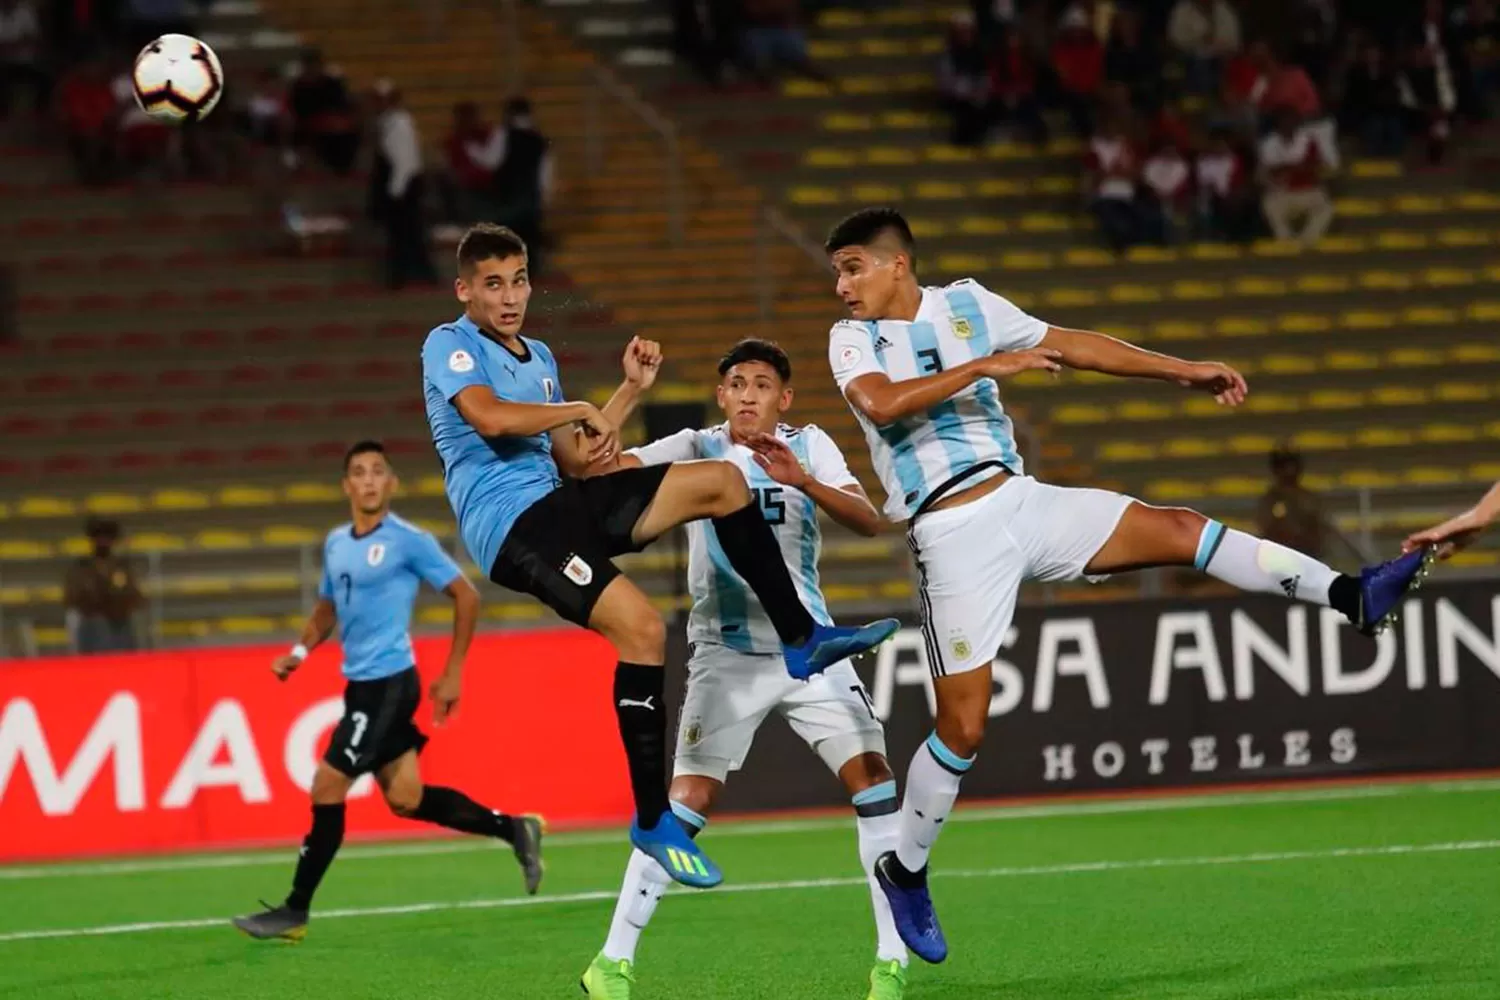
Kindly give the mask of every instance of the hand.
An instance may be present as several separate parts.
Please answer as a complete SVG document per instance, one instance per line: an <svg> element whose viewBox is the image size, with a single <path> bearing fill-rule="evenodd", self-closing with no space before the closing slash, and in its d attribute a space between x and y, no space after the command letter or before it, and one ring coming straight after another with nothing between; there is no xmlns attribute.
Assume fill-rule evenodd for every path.
<svg viewBox="0 0 1500 1000"><path fill-rule="evenodd" d="M433 704L433 720L435 726L442 727L451 715L456 712L461 692L461 679L459 673L446 671L430 685L429 696Z"/></svg>
<svg viewBox="0 0 1500 1000"><path fill-rule="evenodd" d="M659 342L635 337L627 345L622 361L626 382L642 391L649 389L654 383L659 373L662 360L662 352Z"/></svg>
<svg viewBox="0 0 1500 1000"><path fill-rule="evenodd" d="M616 457L618 450L618 430L606 416L596 407L589 403L583 403L585 410L579 422L581 429L588 440L587 464L591 465L603 461L608 461Z"/></svg>
<svg viewBox="0 0 1500 1000"><path fill-rule="evenodd" d="M271 668L278 680L285 681L298 669L302 661L293 656L287 654L279 657L274 661Z"/></svg>
<svg viewBox="0 0 1500 1000"><path fill-rule="evenodd" d="M754 452L755 461L774 481L793 488L804 489L810 478L793 451L785 442L771 434L758 434L749 439L748 445Z"/></svg>
<svg viewBox="0 0 1500 1000"><path fill-rule="evenodd" d="M1219 362L1195 362L1189 364L1187 373L1178 379L1179 386L1210 392L1221 405L1237 406L1243 403L1248 393L1248 387L1242 375L1232 368Z"/></svg>
<svg viewBox="0 0 1500 1000"><path fill-rule="evenodd" d="M1439 559L1447 559L1455 552L1468 546L1489 523L1472 509L1432 528L1411 535L1401 543L1403 554L1428 546L1436 546Z"/></svg>
<svg viewBox="0 0 1500 1000"><path fill-rule="evenodd" d="M1009 377L1028 370L1040 370L1055 374L1061 371L1061 352L1050 348L1035 348L1020 351L996 353L985 357L982 361L982 370L987 377L994 379Z"/></svg>

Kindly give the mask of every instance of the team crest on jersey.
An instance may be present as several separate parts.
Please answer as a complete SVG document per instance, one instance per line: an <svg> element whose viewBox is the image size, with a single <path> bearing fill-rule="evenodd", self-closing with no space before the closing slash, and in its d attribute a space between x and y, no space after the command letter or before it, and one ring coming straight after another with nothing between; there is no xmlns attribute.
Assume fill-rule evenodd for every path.
<svg viewBox="0 0 1500 1000"><path fill-rule="evenodd" d="M474 359L467 351L461 349L453 351L448 360L448 365L451 370L457 373L467 373L472 371L475 366Z"/></svg>
<svg viewBox="0 0 1500 1000"><path fill-rule="evenodd" d="M371 545L367 552L366 560L368 565L372 567L377 567L382 564L386 554L386 548L384 544L376 543Z"/></svg>
<svg viewBox="0 0 1500 1000"><path fill-rule="evenodd" d="M542 377L542 384L546 398L550 400L554 392L554 382L552 378L548 377Z"/></svg>
<svg viewBox="0 0 1500 1000"><path fill-rule="evenodd" d="M686 745L691 746L695 746L702 741L703 734L702 725L695 721L690 723L684 728L683 735L683 739Z"/></svg>
<svg viewBox="0 0 1500 1000"><path fill-rule="evenodd" d="M950 636L950 649L956 659L960 661L967 661L973 652L971 645L965 636L960 633Z"/></svg>
<svg viewBox="0 0 1500 1000"><path fill-rule="evenodd" d="M854 369L862 359L862 354L855 346L846 346L839 353L837 373L841 374Z"/></svg>
<svg viewBox="0 0 1500 1000"><path fill-rule="evenodd" d="M974 330L972 325L968 319L960 317L956 317L951 320L951 326L953 334L960 339L971 339L974 335Z"/></svg>
<svg viewBox="0 0 1500 1000"><path fill-rule="evenodd" d="M581 587L590 584L593 579L593 571L590 565L579 556L575 554L569 556L562 569L564 575L571 581Z"/></svg>

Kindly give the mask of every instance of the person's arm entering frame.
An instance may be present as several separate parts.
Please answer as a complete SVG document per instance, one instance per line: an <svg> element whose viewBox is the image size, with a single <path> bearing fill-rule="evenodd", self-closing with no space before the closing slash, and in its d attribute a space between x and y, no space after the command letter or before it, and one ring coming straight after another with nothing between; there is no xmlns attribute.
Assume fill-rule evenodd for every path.
<svg viewBox="0 0 1500 1000"><path fill-rule="evenodd" d="M1424 546L1436 546L1439 558L1445 559L1472 543L1478 536L1500 516L1500 482L1497 482L1474 507L1436 526L1409 536L1403 543L1403 552L1409 552Z"/></svg>

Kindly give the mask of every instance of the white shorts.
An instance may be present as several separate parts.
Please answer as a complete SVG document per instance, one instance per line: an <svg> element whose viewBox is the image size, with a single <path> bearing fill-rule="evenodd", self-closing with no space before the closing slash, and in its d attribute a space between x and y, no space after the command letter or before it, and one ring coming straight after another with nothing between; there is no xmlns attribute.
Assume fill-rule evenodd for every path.
<svg viewBox="0 0 1500 1000"><path fill-rule="evenodd" d="M1021 582L1027 579L1052 582L1081 578L1087 564L1109 539L1133 498L1108 491L1051 486L1027 477L1013 477L993 492L970 504L921 514L907 532L916 562L927 656L934 677L966 672L989 664L1000 649L1011 625Z"/></svg>
<svg viewBox="0 0 1500 1000"><path fill-rule="evenodd" d="M724 781L729 773L741 767L760 725L773 709L779 710L790 726L822 759L834 774L850 759L864 753L885 753L884 732L862 683L849 660L841 662L804 683L788 676L782 656L744 653L716 644L695 643L690 660L687 688L679 719L674 775L700 775Z"/></svg>

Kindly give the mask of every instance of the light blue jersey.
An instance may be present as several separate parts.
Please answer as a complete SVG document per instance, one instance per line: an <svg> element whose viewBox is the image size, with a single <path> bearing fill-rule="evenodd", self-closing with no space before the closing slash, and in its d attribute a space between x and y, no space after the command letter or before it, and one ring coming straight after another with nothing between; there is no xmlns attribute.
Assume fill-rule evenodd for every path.
<svg viewBox="0 0 1500 1000"><path fill-rule="evenodd" d="M521 338L527 354L519 357L483 333L467 316L431 330L422 351L426 413L443 469L446 491L469 553L487 575L513 523L529 506L561 485L547 432L529 437L483 438L460 415L452 399L468 386L488 386L501 401L538 404L563 402L558 371L552 352L540 341Z"/></svg>
<svg viewBox="0 0 1500 1000"><path fill-rule="evenodd" d="M841 393L856 378L878 372L897 382L927 376L982 356L1037 347L1049 326L967 278L943 288L925 287L915 321L842 321L830 332L830 364ZM879 428L852 405L871 451L874 466L888 497L883 511L893 522L911 518L944 485L977 466L993 463L1017 475L1024 473L1010 417L1004 411L995 382L986 377L927 411ZM971 486L983 481L983 472L968 482Z"/></svg>
<svg viewBox="0 0 1500 1000"><path fill-rule="evenodd" d="M820 586L818 566L822 544L816 503L801 491L773 481L758 464L749 448L733 443L727 424L703 430L685 430L630 452L648 466L697 459L717 459L732 462L744 473L751 491L775 533L784 560L805 606L819 623L832 624ZM741 577L732 569L708 519L687 523L689 542L689 589L693 602L688 629L689 641L718 644L744 653L781 654L782 644L762 605ZM776 431L815 480L838 489L857 484L836 444L816 425L798 428L781 425Z"/></svg>
<svg viewBox="0 0 1500 1000"><path fill-rule="evenodd" d="M365 681L392 676L415 665L409 630L413 606L421 582L441 591L461 575L461 570L431 534L390 513L372 531L356 536L352 524L342 525L329 533L324 545L324 570L318 596L333 602L336 609L344 658L342 670L347 679Z"/></svg>

